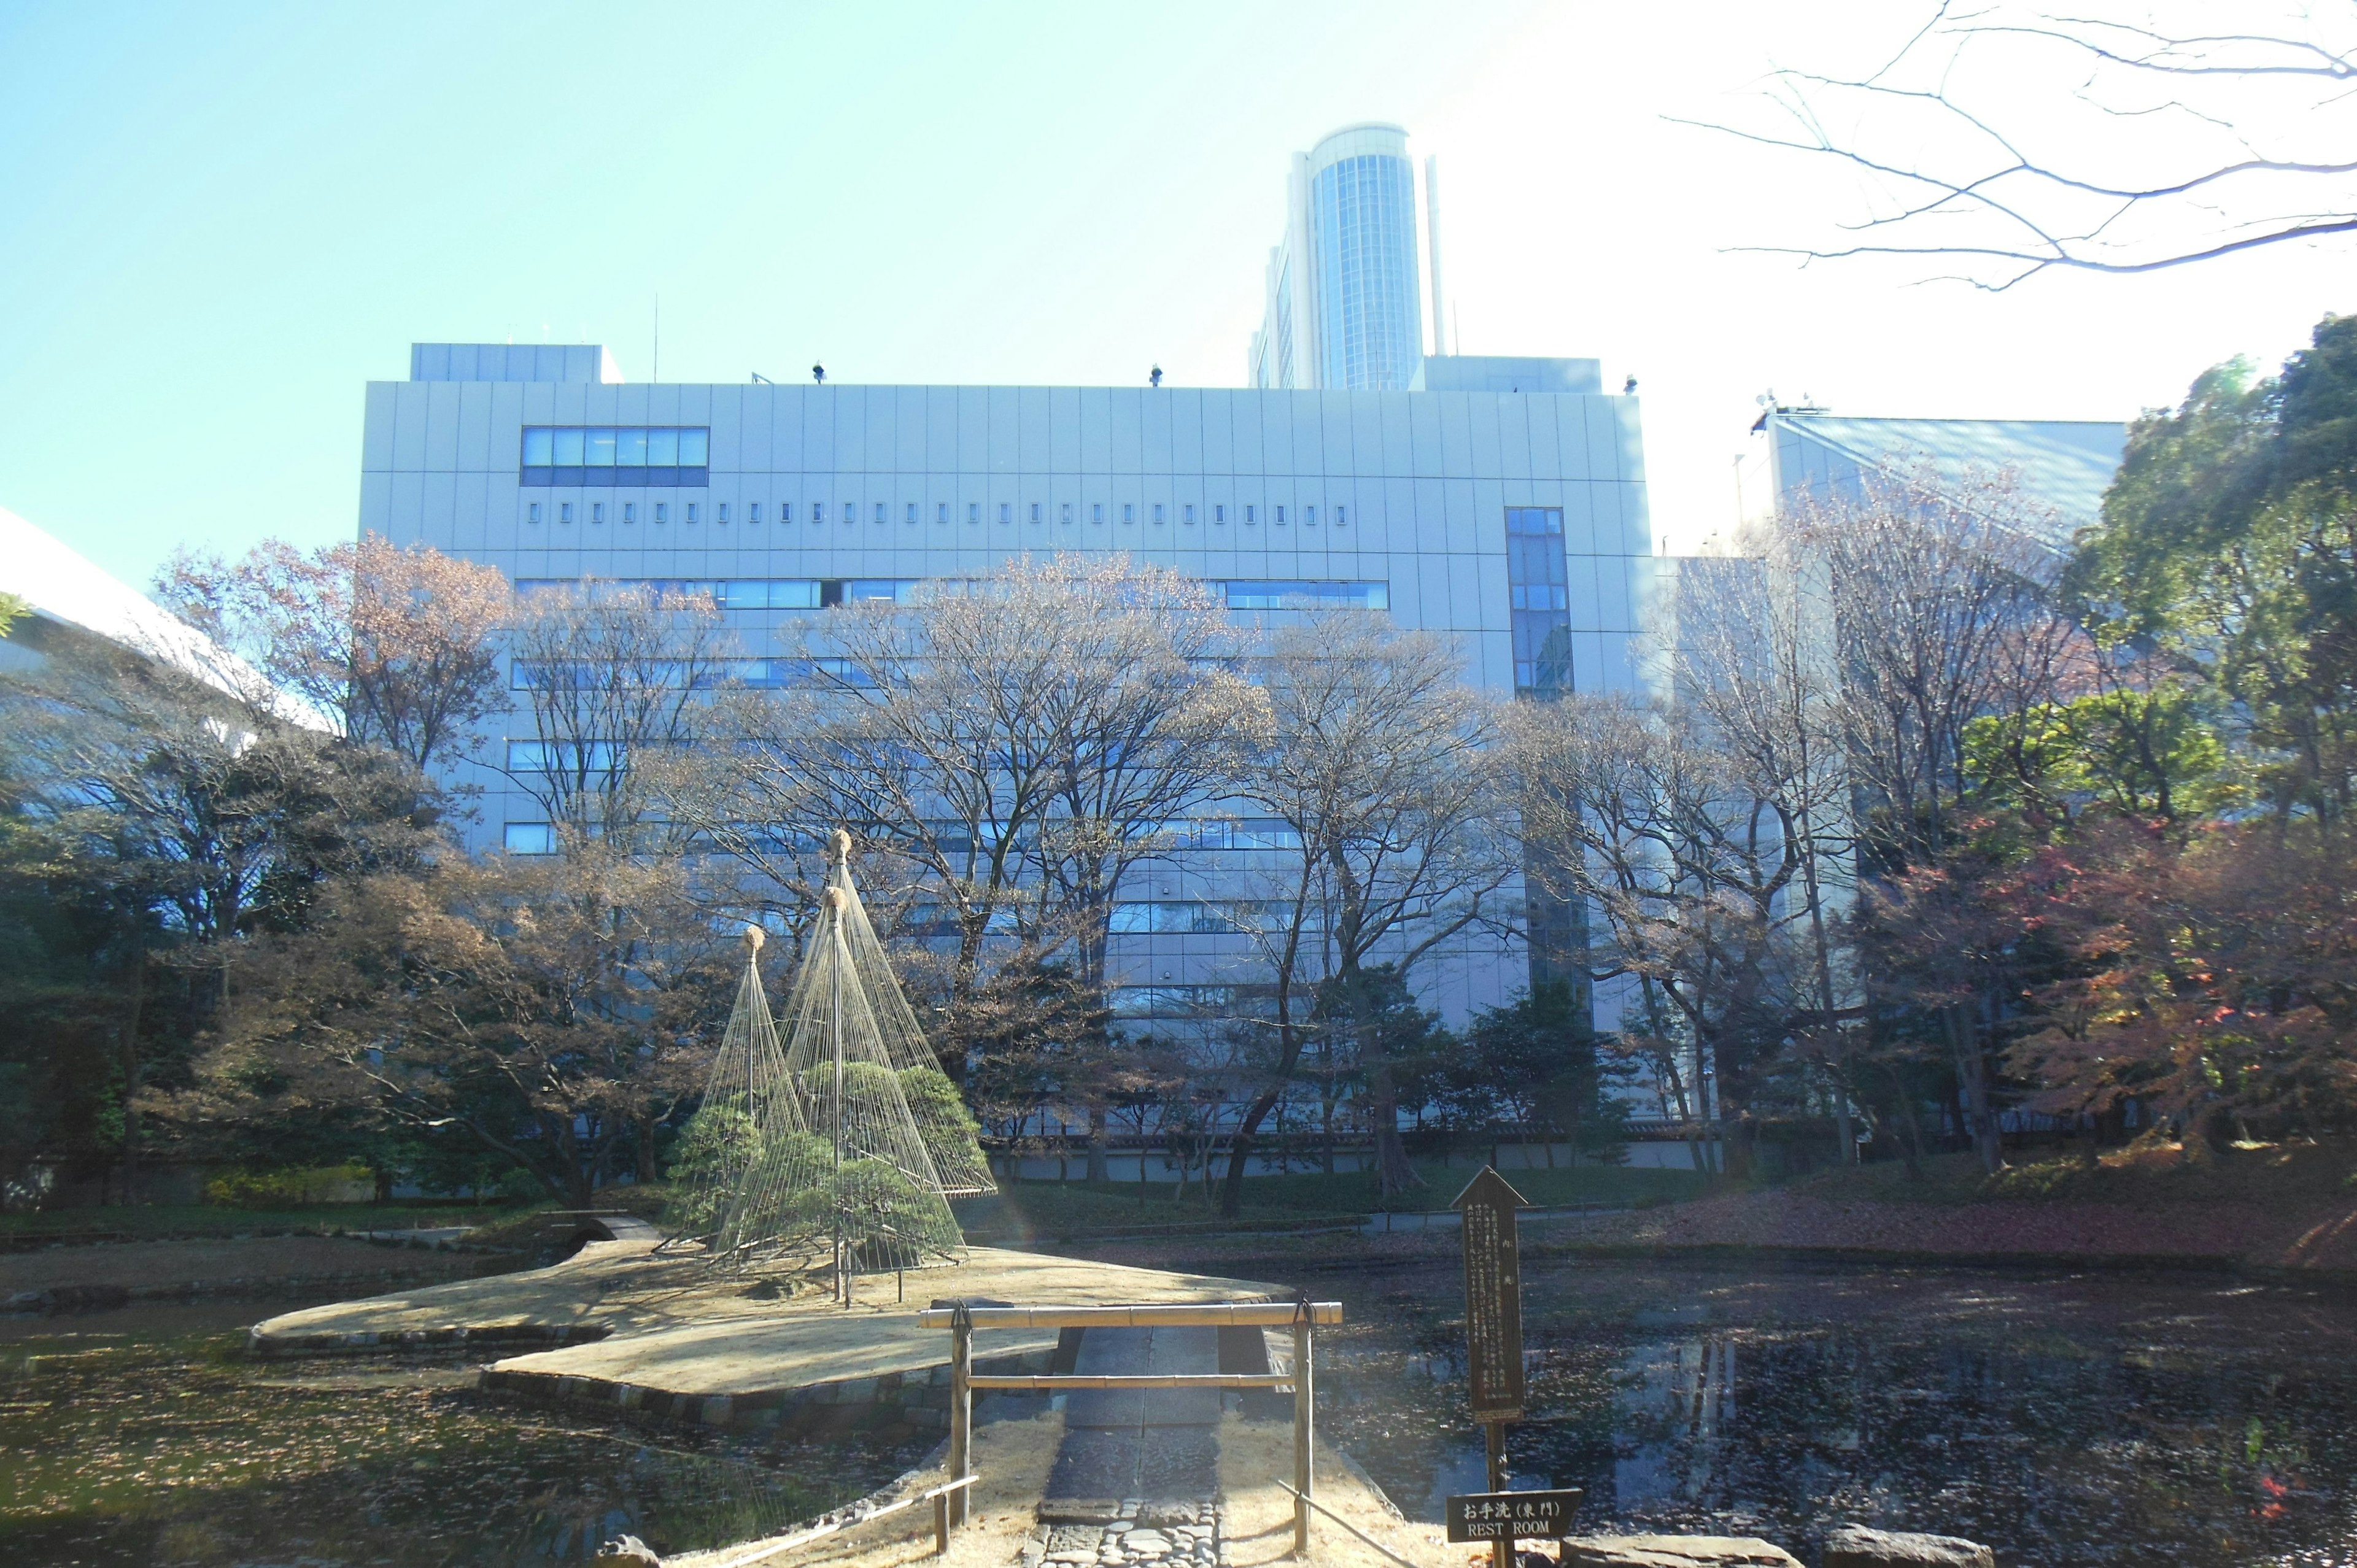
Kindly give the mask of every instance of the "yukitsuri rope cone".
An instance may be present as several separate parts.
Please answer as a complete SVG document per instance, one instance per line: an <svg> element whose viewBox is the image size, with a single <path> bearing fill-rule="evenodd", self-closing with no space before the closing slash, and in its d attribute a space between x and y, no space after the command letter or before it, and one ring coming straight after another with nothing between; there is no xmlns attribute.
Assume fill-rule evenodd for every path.
<svg viewBox="0 0 2357 1568"><path fill-rule="evenodd" d="M692 1166L678 1228L695 1231L708 1260L738 1269L759 1265L831 1269L841 1291L856 1273L903 1270L959 1260L964 1243L947 1198L996 1190L960 1096L941 1071L899 989L850 879L847 835L837 832L831 846L830 875L785 1014L780 1090L745 1092L748 1114L736 1114L735 1068L715 1067L718 1093L688 1124L681 1165ZM763 1012L757 979L739 999L739 1015ZM715 1182L716 1201L696 1208L694 1196ZM761 1072L748 1068L746 1081L762 1081Z"/></svg>
<svg viewBox="0 0 2357 1568"><path fill-rule="evenodd" d="M668 1252L693 1247L708 1248L728 1218L752 1174L759 1144L758 1130L764 1122L797 1113L785 1061L759 973L759 955L765 938L762 929L750 923L744 928L745 964L737 993L696 1112L686 1126L672 1165L673 1196L663 1216L670 1234L658 1251Z"/></svg>

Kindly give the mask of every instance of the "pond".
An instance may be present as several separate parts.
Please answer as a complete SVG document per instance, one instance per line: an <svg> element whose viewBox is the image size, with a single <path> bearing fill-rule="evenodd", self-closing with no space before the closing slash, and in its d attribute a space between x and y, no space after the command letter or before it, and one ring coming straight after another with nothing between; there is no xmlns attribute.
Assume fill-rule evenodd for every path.
<svg viewBox="0 0 2357 1568"><path fill-rule="evenodd" d="M1963 1535L1992 1544L2005 1565L2345 1563L2357 1558L2357 1300L2346 1292L2186 1275L1999 1273L1948 1270L1725 1272L1534 1260L1523 1276L1530 1418L1512 1430L1508 1455L1515 1487L1582 1487L1590 1527L1767 1535L1812 1563L1824 1531L1845 1520ZM1340 1295L1355 1326L1335 1332L1319 1401L1326 1432L1361 1461L1409 1516L1437 1521L1447 1495L1485 1489L1482 1442L1465 1414L1460 1286L1455 1268L1426 1264L1378 1276L1357 1271L1319 1277L1312 1289Z"/></svg>
<svg viewBox="0 0 2357 1568"><path fill-rule="evenodd" d="M716 1545L768 1533L873 1490L921 1457L923 1452L846 1442L763 1444L679 1427L630 1424L475 1392L472 1368L456 1359L385 1355L253 1361L242 1356L244 1325L297 1304L278 1301L143 1307L50 1318L0 1318L0 1563L34 1564L135 1565L518 1565L586 1562L612 1536L630 1531L665 1552Z"/></svg>
<svg viewBox="0 0 2357 1568"><path fill-rule="evenodd" d="M1766 1534L1813 1563L1823 1532L1844 1520L1964 1534L1994 1544L2006 1565L2346 1563L2357 1555L2357 1301L2346 1293L2195 1275L2022 1273L1929 1269L1735 1271L1532 1261L1524 1272L1531 1417L1512 1431L1513 1485L1583 1487L1589 1527ZM510 1565L581 1562L625 1530L669 1552L757 1536L866 1493L922 1456L922 1450L835 1441L779 1444L536 1406L475 1391L463 1361L389 1355L251 1362L241 1355L243 1324L290 1305L227 1302L0 1322L0 1562L67 1564ZM1436 1520L1445 1496L1483 1487L1480 1435L1464 1416L1458 1274L1439 1262L1308 1272L1228 1259L1216 1272L1287 1279L1345 1301L1349 1321L1325 1339L1320 1420L1411 1516Z"/></svg>

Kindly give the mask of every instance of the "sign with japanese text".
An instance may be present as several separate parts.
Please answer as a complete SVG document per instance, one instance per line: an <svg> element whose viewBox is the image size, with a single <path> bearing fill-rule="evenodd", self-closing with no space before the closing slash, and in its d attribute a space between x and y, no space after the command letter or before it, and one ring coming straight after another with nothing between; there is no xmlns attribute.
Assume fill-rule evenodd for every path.
<svg viewBox="0 0 2357 1568"><path fill-rule="evenodd" d="M1584 1494L1579 1488L1555 1490L1503 1492L1448 1497L1446 1502L1447 1540L1452 1543L1530 1538L1561 1538L1572 1532L1572 1521Z"/></svg>
<svg viewBox="0 0 2357 1568"><path fill-rule="evenodd" d="M1528 1205L1493 1168L1486 1166L1451 1204L1462 1216L1462 1240L1470 1404L1477 1423L1518 1420L1523 1416L1525 1391L1519 1290L1519 1267L1516 1209Z"/></svg>

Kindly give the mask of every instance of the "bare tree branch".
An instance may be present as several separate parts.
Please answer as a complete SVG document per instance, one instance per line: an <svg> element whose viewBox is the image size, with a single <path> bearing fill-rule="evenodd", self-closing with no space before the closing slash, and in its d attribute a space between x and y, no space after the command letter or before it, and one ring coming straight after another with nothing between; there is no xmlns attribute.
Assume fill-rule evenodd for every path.
<svg viewBox="0 0 2357 1568"><path fill-rule="evenodd" d="M1957 258L1967 264L1959 280L1997 293L2051 269L2124 276L2201 263L2276 245L2319 241L2357 231L2357 166L2342 84L2357 81L2357 52L2312 14L2300 32L2169 32L2156 26L2097 16L2017 15L2005 4L1963 13L1941 3L1879 68L1862 77L1790 69L1773 71L1766 96L1794 131L1668 117L1763 146L1813 155L1868 176L1886 188L1863 217L1838 225L1850 232L1893 237L1844 245L1747 245L1734 249L1817 262L1876 256ZM2037 53L2061 48L2081 77L2074 87L2050 81L2053 103L2076 102L2101 118L2068 153L2031 149ZM2104 171L2125 160L2159 163L2157 173L2130 178ZM2157 116L2176 122L2188 145L2168 145L2152 131ZM2156 101L2143 90L2166 80L2179 90ZM1859 128L1836 134L1835 110ZM2287 202L2285 182L2308 195Z"/></svg>

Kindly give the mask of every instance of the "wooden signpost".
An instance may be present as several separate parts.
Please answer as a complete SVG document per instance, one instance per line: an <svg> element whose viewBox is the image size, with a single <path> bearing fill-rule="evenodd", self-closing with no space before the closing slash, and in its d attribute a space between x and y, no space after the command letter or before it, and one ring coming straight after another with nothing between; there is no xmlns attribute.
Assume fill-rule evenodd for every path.
<svg viewBox="0 0 2357 1568"><path fill-rule="evenodd" d="M1485 1429L1490 1493L1448 1499L1450 1540L1492 1540L1494 1568L1512 1568L1514 1535L1561 1534L1561 1530L1523 1530L1516 1511L1500 1506L1508 1497L1505 1470L1505 1423L1523 1418L1525 1395L1519 1285L1519 1262L1516 1210L1528 1205L1492 1166L1485 1166L1451 1204L1460 1213L1468 1349L1468 1383L1473 1416ZM1458 1534L1468 1509L1480 1510L1484 1534ZM1578 1498L1574 1494L1527 1494L1534 1497Z"/></svg>

